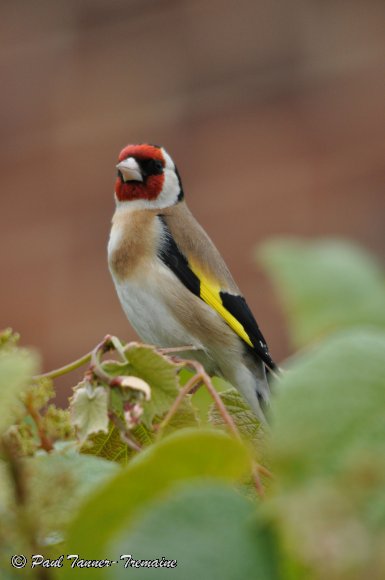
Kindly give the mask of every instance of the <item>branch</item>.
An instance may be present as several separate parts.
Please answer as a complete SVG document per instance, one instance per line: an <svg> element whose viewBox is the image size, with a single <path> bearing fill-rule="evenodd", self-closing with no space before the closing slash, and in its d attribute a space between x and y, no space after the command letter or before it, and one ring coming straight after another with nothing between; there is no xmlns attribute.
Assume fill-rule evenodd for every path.
<svg viewBox="0 0 385 580"><path fill-rule="evenodd" d="M208 375L201 364L199 362L192 360L183 360L183 365L193 367L196 373L186 384L179 393L171 407L161 423L159 424L158 428L161 432L171 419L178 409L184 397L198 387L199 383L203 383L206 387L214 401L222 417L224 422L233 436L238 439L241 439L237 428L231 416L228 412L223 402L219 396Z"/></svg>
<svg viewBox="0 0 385 580"><path fill-rule="evenodd" d="M184 397L192 391L194 387L197 388L202 381L202 377L198 374L197 374L192 377L189 380L180 391L166 415L162 421L157 427L158 433L157 435L159 436L177 411Z"/></svg>
<svg viewBox="0 0 385 580"><path fill-rule="evenodd" d="M54 447L52 442L47 435L41 416L37 409L34 407L33 402L32 393L29 394L25 403L25 407L35 423L37 428L40 441L40 448L48 452L52 451Z"/></svg>

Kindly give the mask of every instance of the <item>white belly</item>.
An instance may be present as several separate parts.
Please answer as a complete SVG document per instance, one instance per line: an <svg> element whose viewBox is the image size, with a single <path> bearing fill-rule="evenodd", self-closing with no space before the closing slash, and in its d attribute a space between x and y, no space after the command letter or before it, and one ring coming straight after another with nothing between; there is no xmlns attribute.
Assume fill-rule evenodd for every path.
<svg viewBox="0 0 385 580"><path fill-rule="evenodd" d="M144 342L158 346L167 347L190 345L202 348L201 344L189 334L174 316L166 304L162 303L158 277L149 273L139 281L130 279L120 281L113 276L117 293L123 309L129 321L139 336Z"/></svg>

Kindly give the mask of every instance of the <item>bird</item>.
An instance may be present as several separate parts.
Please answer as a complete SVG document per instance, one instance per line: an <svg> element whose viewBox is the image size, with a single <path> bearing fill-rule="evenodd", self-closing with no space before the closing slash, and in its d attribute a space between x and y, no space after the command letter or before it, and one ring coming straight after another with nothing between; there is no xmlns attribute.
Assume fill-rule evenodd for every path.
<svg viewBox="0 0 385 580"><path fill-rule="evenodd" d="M193 216L187 205L180 175L174 162L163 146L149 144L125 145L118 157L115 196L116 206L108 243L108 264L120 303L131 325L142 340L157 347L170 348L188 345L192 350L180 355L198 360L209 374L221 376L238 390L259 421L266 424L266 411L270 398L269 373L277 373L278 366L273 362L266 342L253 315L220 253L203 228Z"/></svg>

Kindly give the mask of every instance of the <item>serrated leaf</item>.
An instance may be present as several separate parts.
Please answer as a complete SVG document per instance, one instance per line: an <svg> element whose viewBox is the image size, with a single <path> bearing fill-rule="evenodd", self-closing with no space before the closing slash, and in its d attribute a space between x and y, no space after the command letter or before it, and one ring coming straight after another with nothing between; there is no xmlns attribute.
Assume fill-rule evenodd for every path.
<svg viewBox="0 0 385 580"><path fill-rule="evenodd" d="M284 239L266 243L258 251L258 255L272 277L289 319L289 327L293 341L297 346L302 346L325 335L347 327L370 325L385 327L385 286L383 272L370 255L351 243L339 240L323 240L314 242L291 239Z"/></svg>
<svg viewBox="0 0 385 580"><path fill-rule="evenodd" d="M232 388L220 393L219 395L233 419L241 435L246 439L255 443L259 443L262 438L262 433L260 423L243 398L236 389ZM224 425L223 418L215 404L212 404L209 411L209 420L215 425Z"/></svg>
<svg viewBox="0 0 385 580"><path fill-rule="evenodd" d="M108 412L108 394L107 389L101 386L96 387L85 381L76 388L71 400L70 407L72 424L76 427L80 441L84 442L87 436L100 431L107 432L109 423Z"/></svg>
<svg viewBox="0 0 385 580"><path fill-rule="evenodd" d="M146 428L143 424L139 424L134 428L133 428L131 432L136 440L142 447L146 447L154 442L155 438L154 433Z"/></svg>
<svg viewBox="0 0 385 580"><path fill-rule="evenodd" d="M125 530L112 540L107 551L110 553L131 554L134 560L152 560L163 556L168 560L176 560L176 569L140 567L140 576L145 579L150 578L168 579L174 576L188 580L210 580L214 579L227 580L245 579L268 580L277 580L282 578L280 567L282 559L275 535L270 526L259 517L253 503L247 500L231 487L221 483L206 483L198 482L193 485L185 485L163 501L154 502L143 514L133 529ZM128 559L123 559L118 565L108 570L107 577L116 580L122 580L134 573L135 568L123 568Z"/></svg>
<svg viewBox="0 0 385 580"><path fill-rule="evenodd" d="M153 420L156 415L161 416L168 410L178 393L178 380L177 376L178 366L164 356L159 353L152 347L133 344L124 350L130 365L130 374L134 375L140 378L150 385L151 389L151 400L147 402L143 405L144 411L142 419L146 427L150 428Z"/></svg>
<svg viewBox="0 0 385 580"><path fill-rule="evenodd" d="M147 503L163 496L173 489L176 484L202 477L213 478L228 481L235 481L243 477L250 466L250 457L246 448L237 440L231 438L223 433L210 430L192 430L186 429L175 433L137 455L116 478L101 488L86 501L73 520L69 534L67 550L71 553L80 553L84 557L103 552L109 539L123 527L127 529L140 511ZM82 570L84 577L88 577L88 571Z"/></svg>
<svg viewBox="0 0 385 580"><path fill-rule="evenodd" d="M115 462L126 465L135 452L125 444L121 439L119 430L114 425L110 424L109 428L107 433L101 432L89 436L82 446L81 450L82 454L93 455Z"/></svg>
<svg viewBox="0 0 385 580"><path fill-rule="evenodd" d="M22 415L24 411L24 407L21 403L21 397L37 367L37 360L35 356L25 351L5 351L0 353L0 435L15 422L16 418Z"/></svg>
<svg viewBox="0 0 385 580"><path fill-rule="evenodd" d="M131 458L135 456L135 451L122 441L119 430L112 424L110 423L108 433L101 432L92 435L86 440L81 449L81 453L93 455L125 465L128 463ZM153 443L154 437L144 425L140 424L130 431L134 440L143 448Z"/></svg>

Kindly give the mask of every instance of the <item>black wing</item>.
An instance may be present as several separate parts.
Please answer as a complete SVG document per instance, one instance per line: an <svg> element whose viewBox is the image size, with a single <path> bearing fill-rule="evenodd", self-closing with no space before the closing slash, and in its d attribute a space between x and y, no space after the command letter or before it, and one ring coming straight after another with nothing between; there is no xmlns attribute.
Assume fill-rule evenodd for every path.
<svg viewBox="0 0 385 580"><path fill-rule="evenodd" d="M245 343L252 353L257 355L273 372L277 368L270 355L267 344L248 305L242 296L234 295L212 287L207 281L197 275L192 269L187 258L179 249L163 217L159 216L164 226L165 239L159 251L159 257L184 285L191 292L217 311L225 321L239 336Z"/></svg>

